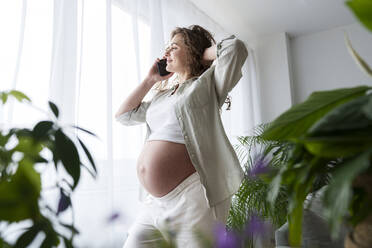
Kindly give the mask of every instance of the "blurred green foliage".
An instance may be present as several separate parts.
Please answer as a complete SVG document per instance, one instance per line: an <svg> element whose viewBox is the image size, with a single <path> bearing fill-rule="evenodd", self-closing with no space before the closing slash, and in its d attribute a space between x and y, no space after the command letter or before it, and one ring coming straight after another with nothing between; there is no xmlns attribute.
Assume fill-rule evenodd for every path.
<svg viewBox="0 0 372 248"><path fill-rule="evenodd" d="M24 128L12 128L8 130L0 129L0 222L4 228L0 234L0 247L26 247L31 244L39 233L43 233L44 237L40 247L55 247L63 240L65 247L73 247L74 236L80 232L74 227L74 223L63 223L59 217L61 213L72 207L71 195L76 188L79 182L82 168L87 169L92 176L96 178L97 172L93 158L85 145L77 135L75 143L65 132L58 121L59 113L58 107L53 103L49 101L49 107L52 113L51 118L54 120L43 120L37 123L32 129ZM56 173L63 168L67 173L67 177L58 177L55 186L60 195L57 208L48 205L44 200L41 193L42 188L40 167L49 167L54 165ZM6 240L6 227L22 221L27 221L31 223L27 228L19 230L21 232L14 244L9 244ZM30 99L20 91L12 90L0 92L0 97L4 106L10 97L13 97L20 102L32 103ZM82 164L77 146L81 147L90 162L89 166ZM42 154L47 149L52 155L52 159L46 159ZM77 126L68 126L85 132L94 136L91 132Z"/></svg>

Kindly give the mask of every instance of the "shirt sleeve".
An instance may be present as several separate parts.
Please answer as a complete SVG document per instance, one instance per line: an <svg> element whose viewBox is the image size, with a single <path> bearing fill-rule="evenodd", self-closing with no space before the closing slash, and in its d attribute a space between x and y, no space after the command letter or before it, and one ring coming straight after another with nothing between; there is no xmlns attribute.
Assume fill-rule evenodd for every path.
<svg viewBox="0 0 372 248"><path fill-rule="evenodd" d="M116 120L117 121L126 126L129 126L138 125L146 122L146 114L147 110L150 105L151 101L142 101L140 105L135 108L134 109L124 113L117 117Z"/></svg>
<svg viewBox="0 0 372 248"><path fill-rule="evenodd" d="M217 43L217 51L215 62L214 78L215 83L215 87L218 101L220 108L222 106L228 94L235 86L238 82L242 76L241 69L248 55L248 51L243 42L235 37L235 35L231 35L230 37L224 39Z"/></svg>

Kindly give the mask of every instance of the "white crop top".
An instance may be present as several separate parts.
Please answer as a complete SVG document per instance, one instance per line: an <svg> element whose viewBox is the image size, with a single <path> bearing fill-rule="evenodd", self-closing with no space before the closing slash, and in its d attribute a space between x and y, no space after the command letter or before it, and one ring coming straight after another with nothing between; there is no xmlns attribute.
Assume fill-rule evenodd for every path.
<svg viewBox="0 0 372 248"><path fill-rule="evenodd" d="M175 95L171 95L168 92L166 97L161 98L160 103L156 105L156 108L150 105L146 113L146 121L150 127L151 133L147 140L164 140L173 142L178 143L185 144L181 129L180 127L174 111L174 105L177 98Z"/></svg>

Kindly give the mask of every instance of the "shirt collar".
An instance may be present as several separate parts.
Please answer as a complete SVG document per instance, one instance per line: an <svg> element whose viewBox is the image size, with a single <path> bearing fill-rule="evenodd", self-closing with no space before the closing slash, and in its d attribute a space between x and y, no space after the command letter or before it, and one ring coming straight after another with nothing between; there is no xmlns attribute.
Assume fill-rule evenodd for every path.
<svg viewBox="0 0 372 248"><path fill-rule="evenodd" d="M193 77L192 77L184 81L180 86L184 84L187 84L192 82L196 80L199 76L195 76ZM175 88L177 84L176 84L172 86L171 89L174 89Z"/></svg>
<svg viewBox="0 0 372 248"><path fill-rule="evenodd" d="M185 81L183 82L185 83L189 83L194 81L200 76L195 76L193 77L192 77L188 79Z"/></svg>

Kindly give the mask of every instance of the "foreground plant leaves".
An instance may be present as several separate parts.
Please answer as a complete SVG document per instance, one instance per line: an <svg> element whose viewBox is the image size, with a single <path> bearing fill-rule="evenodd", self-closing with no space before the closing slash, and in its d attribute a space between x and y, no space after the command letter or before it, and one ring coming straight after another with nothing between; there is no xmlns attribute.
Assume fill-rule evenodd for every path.
<svg viewBox="0 0 372 248"><path fill-rule="evenodd" d="M320 91L312 93L306 101L300 104L294 106L274 120L268 129L263 133L262 138L269 140L293 140L303 136L310 127L317 121L332 109L357 97L364 95L371 87L367 86L358 86L360 87L338 89L329 91Z"/></svg>
<svg viewBox="0 0 372 248"><path fill-rule="evenodd" d="M86 167L80 161L76 144L79 143L90 162L92 170L87 170L96 178L97 172L93 157L80 139L76 143L65 134L58 122L59 111L57 106L49 101L49 108L57 121L43 120L37 123L32 129L24 128L12 128L4 133L0 129L0 223L5 225L26 220L33 223L28 228L18 231L23 231L15 242L10 245L0 232L0 247L28 247L39 234L43 235L41 241L38 245L43 248L57 247L61 240L66 248L72 248L74 236L80 232L74 227L74 223L66 224L59 221L59 214L72 207L71 196L79 181L81 167ZM40 192L41 188L40 171L33 168L48 168L53 161L58 174L58 166L62 165L69 175L57 179L53 187L59 188L61 193L57 210L44 202ZM10 96L14 96L19 102L32 101L20 91L0 91L0 98L4 104ZM44 149L51 151L52 159L41 155ZM72 126L94 136L95 134L80 127ZM9 141L19 140L15 147ZM49 213L44 216L45 210ZM62 227L63 233L59 233Z"/></svg>
<svg viewBox="0 0 372 248"><path fill-rule="evenodd" d="M372 147L372 120L369 115L368 111L372 111L367 108L372 100L372 95L370 94L353 100L341 106L337 107L331 111L309 129L308 135L303 140L307 149L313 154L319 156L331 158L344 157L348 157L364 151L370 147Z"/></svg>
<svg viewBox="0 0 372 248"><path fill-rule="evenodd" d="M80 165L80 160L78 152L76 147L69 137L66 136L60 128L58 131L57 129L55 136L56 140L55 140L57 156L62 162L64 167L74 180L73 189L76 187L79 181L80 177L81 170Z"/></svg>
<svg viewBox="0 0 372 248"><path fill-rule="evenodd" d="M345 38L347 47L349 52L354 59L357 64L361 69L363 71L369 76L372 77L372 70L369 66L361 57L354 49L352 46L350 41L346 33L345 34Z"/></svg>
<svg viewBox="0 0 372 248"><path fill-rule="evenodd" d="M31 99L28 97L23 93L19 91L15 90L9 90L11 91L6 91L0 92L0 97L2 101L3 105L4 104L6 103L9 96L10 95L16 98L19 102L26 101L31 102Z"/></svg>
<svg viewBox="0 0 372 248"><path fill-rule="evenodd" d="M346 216L350 203L352 196L352 183L356 176L360 174L366 170L370 165L370 161L372 153L372 150L368 150L338 166L333 174L333 179L325 192L324 200L325 210L325 214L330 222L331 226L332 234L334 236L338 233L339 227L343 217Z"/></svg>
<svg viewBox="0 0 372 248"><path fill-rule="evenodd" d="M40 195L41 185L40 175L34 170L32 162L26 159L22 159L19 163L18 169L10 181L0 181L0 219L11 222L24 220L25 219L32 219L39 215L38 199Z"/></svg>
<svg viewBox="0 0 372 248"><path fill-rule="evenodd" d="M355 15L364 26L372 32L372 14L371 16L372 10L372 1L370 0L350 0L352 1L347 1L345 4L350 8Z"/></svg>

